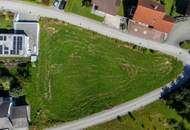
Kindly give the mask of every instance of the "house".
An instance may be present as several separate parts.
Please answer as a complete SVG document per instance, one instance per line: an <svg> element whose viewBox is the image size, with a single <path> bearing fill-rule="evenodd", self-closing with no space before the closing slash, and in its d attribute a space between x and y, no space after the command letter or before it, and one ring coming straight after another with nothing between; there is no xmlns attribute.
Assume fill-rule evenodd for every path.
<svg viewBox="0 0 190 130"><path fill-rule="evenodd" d="M108 14L111 15L116 16L118 11L118 7L120 6L120 0L93 0L92 2L93 6L92 11L93 9L93 13L95 13L95 14L100 16L104 16Z"/></svg>
<svg viewBox="0 0 190 130"><path fill-rule="evenodd" d="M28 105L16 106L13 99L10 97L6 98L2 97L0 97L0 130L29 130L30 113L30 107Z"/></svg>
<svg viewBox="0 0 190 130"><path fill-rule="evenodd" d="M129 21L128 26L129 33L142 37L158 41L163 41L167 39L168 33L170 33L171 32L175 22L173 18L167 15L166 15L165 11L164 6L159 3L149 0L138 0L138 4L133 17L132 20Z"/></svg>
<svg viewBox="0 0 190 130"><path fill-rule="evenodd" d="M27 57L28 50L29 36L28 38L25 34L19 33L15 34L14 31L8 30L4 31L6 30L0 30L0 55L3 56L18 56L18 57L22 56Z"/></svg>
<svg viewBox="0 0 190 130"><path fill-rule="evenodd" d="M38 21L39 18L35 16L23 14L16 14L13 22L14 28L11 30L1 29L0 32L0 56L3 57L31 57L32 60L33 58L32 62L34 62L37 60L39 43L39 37L40 29Z"/></svg>
<svg viewBox="0 0 190 130"><path fill-rule="evenodd" d="M121 24L123 23L123 18L125 18L118 15L116 14L118 14L118 10L121 2L120 0L92 0L92 13L99 16L104 17L104 23L114 28L120 29Z"/></svg>

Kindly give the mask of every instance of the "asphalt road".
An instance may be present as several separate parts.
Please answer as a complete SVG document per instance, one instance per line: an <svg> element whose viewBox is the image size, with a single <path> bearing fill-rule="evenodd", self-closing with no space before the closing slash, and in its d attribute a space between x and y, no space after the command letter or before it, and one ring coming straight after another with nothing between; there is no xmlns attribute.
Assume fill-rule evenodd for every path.
<svg viewBox="0 0 190 130"><path fill-rule="evenodd" d="M86 18L70 13L65 13L49 7L44 7L36 5L31 4L27 4L13 0L0 0L0 9L3 10L8 10L16 12L28 13L45 17L54 18L61 20L62 20L71 24L75 25L94 31L104 35L134 44L147 48L159 51L164 53L175 57L182 61L185 65L190 65L190 56L188 52L175 46L169 44L165 44L139 38L122 32L118 30L111 28L103 24L93 20ZM163 91L162 87L151 92L146 94L143 96L120 105L108 110L97 113L87 117L60 125L56 126L53 128L49 128L46 130L78 130L82 129L101 123L117 118L117 116L121 116L126 114L130 111L133 111L138 109L157 100L161 97Z"/></svg>
<svg viewBox="0 0 190 130"><path fill-rule="evenodd" d="M178 22L175 24L173 29L171 33L170 33L168 38L166 42L171 45L173 45L179 47L179 43L186 40L190 40L190 20L186 20L188 21L184 21Z"/></svg>

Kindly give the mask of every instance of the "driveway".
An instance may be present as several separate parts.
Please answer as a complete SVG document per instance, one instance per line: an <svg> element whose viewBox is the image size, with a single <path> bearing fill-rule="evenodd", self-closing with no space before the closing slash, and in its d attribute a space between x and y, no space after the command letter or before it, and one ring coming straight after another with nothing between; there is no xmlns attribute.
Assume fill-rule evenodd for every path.
<svg viewBox="0 0 190 130"><path fill-rule="evenodd" d="M179 44L181 41L190 40L190 20L185 21L179 22L175 24L173 29L171 33L170 33L168 38L166 42L167 43L171 45L173 45L179 47Z"/></svg>

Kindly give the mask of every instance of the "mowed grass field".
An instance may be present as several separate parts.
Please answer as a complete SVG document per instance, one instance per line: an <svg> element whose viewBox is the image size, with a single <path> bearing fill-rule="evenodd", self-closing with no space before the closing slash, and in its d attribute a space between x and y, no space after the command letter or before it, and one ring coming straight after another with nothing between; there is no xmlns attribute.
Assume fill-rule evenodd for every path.
<svg viewBox="0 0 190 130"><path fill-rule="evenodd" d="M83 16L99 21L103 22L102 21L105 19L102 17L98 16L91 13L92 9L92 6L86 7L87 6L82 6L82 0L69 0L66 5L65 9L63 9L67 12L72 12L80 15Z"/></svg>
<svg viewBox="0 0 190 130"><path fill-rule="evenodd" d="M176 122L178 122L182 121L182 117L178 115L176 111L172 109L171 109L166 105L165 101L161 100L156 102L155 102L139 110L132 113L132 117L131 117L128 115L125 116L101 125L95 126L91 128L85 129L88 130L178 130L176 126L178 123ZM184 123L189 126L187 123L187 122ZM172 123L171 124L172 121L176 123ZM173 128L176 127L175 129Z"/></svg>
<svg viewBox="0 0 190 130"><path fill-rule="evenodd" d="M136 47L133 50L131 45L117 40L111 39L93 32L58 21L43 18L40 23L41 25L41 30L40 53L39 60L35 68L31 68L32 78L29 84L24 88L27 96L27 101L31 104L32 110L32 122L33 126L42 127L46 127L55 123L74 120L112 107L130 100L153 90L167 83L176 77L181 72L183 67L181 63L174 58L159 53Z"/></svg>

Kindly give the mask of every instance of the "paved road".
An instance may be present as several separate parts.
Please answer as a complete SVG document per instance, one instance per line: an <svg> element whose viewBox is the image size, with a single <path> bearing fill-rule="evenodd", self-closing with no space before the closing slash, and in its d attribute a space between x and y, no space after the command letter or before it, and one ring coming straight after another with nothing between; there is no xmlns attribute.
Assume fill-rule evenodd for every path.
<svg viewBox="0 0 190 130"><path fill-rule="evenodd" d="M42 16L59 19L69 23L75 25L91 30L110 37L119 39L123 41L130 42L130 43L145 47L150 49L157 50L162 52L173 56L176 57L184 63L184 65L190 65L190 56L188 52L177 47L172 45L159 43L148 40L147 40L130 35L109 27L103 24L90 19L85 18L74 14L69 13L65 13L52 8L38 6L36 5L30 5L19 2L15 2L15 0L0 0L0 9L2 10L4 9L16 12L23 12L37 15ZM89 127L90 126L109 121L115 118L119 115L125 115L129 111L137 110L137 109L150 103L155 101L155 100L159 99L164 89L160 88L159 88L143 96L123 104L115 107L111 109L95 114L79 120L64 124L46 130L77 130Z"/></svg>
<svg viewBox="0 0 190 130"><path fill-rule="evenodd" d="M179 44L181 41L190 40L190 20L186 20L188 21L183 21L176 23L166 42L172 45L174 45L178 47L179 47Z"/></svg>

